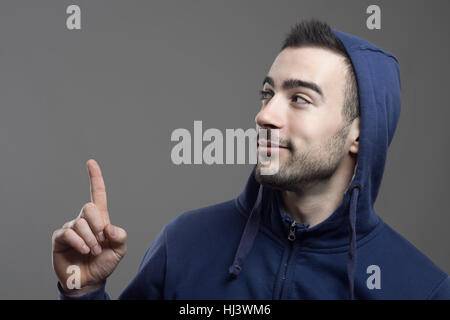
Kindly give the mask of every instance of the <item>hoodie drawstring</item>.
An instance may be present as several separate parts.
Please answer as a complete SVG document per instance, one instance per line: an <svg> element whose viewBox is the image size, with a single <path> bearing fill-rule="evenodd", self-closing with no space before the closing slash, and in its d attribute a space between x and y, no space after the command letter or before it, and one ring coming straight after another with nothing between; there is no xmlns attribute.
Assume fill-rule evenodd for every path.
<svg viewBox="0 0 450 320"><path fill-rule="evenodd" d="M257 198L246 224L235 255L233 263L228 270L232 276L237 277L240 273L242 269L242 265L252 248L259 229L261 217L261 207L263 188L261 184L258 193ZM351 188L351 196L349 214L350 236L347 264L347 271L349 291L349 298L354 301L354 278L356 266L357 251L356 248L356 221L357 203L359 194L361 187L358 183Z"/></svg>
<svg viewBox="0 0 450 320"><path fill-rule="evenodd" d="M263 189L262 184L259 189L256 201L253 207L244 229L243 233L238 246L233 263L229 268L229 273L235 277L236 277L240 274L242 267L244 261L252 248L259 229L260 222L261 216L260 212L261 210L262 194Z"/></svg>
<svg viewBox="0 0 450 320"><path fill-rule="evenodd" d="M357 253L356 246L356 219L357 203L359 192L361 187L358 183L352 187L351 192L351 197L349 213L350 237L350 241L348 253L347 266L347 271L349 291L349 296L350 300L354 300L354 278L356 266Z"/></svg>

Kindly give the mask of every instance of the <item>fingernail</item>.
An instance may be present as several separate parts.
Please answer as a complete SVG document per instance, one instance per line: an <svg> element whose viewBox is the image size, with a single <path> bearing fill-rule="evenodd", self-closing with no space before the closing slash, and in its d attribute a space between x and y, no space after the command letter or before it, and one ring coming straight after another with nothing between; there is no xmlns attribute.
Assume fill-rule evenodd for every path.
<svg viewBox="0 0 450 320"><path fill-rule="evenodd" d="M116 236L116 228L112 226L111 225L110 234L113 238L114 237Z"/></svg>
<svg viewBox="0 0 450 320"><path fill-rule="evenodd" d="M88 246L84 244L82 247L82 252L84 253L88 253L90 250Z"/></svg>
<svg viewBox="0 0 450 320"><path fill-rule="evenodd" d="M99 255L101 252L101 247L99 245L95 245L92 250L93 250L94 255Z"/></svg>
<svg viewBox="0 0 450 320"><path fill-rule="evenodd" d="M100 241L104 241L105 239L105 237L103 231L101 231L98 233L98 237Z"/></svg>

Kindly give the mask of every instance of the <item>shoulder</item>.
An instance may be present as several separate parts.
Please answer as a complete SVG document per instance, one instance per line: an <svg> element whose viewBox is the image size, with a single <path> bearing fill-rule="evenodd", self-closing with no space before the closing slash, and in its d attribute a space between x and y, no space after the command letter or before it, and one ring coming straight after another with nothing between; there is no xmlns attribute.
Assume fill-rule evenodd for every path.
<svg viewBox="0 0 450 320"><path fill-rule="evenodd" d="M382 221L383 227L380 233L376 238L377 239L372 246L369 243L371 253L370 256L373 261L378 261L385 271L384 273L388 278L388 283L396 283L399 290L406 290L403 288L408 288L412 291L420 294L421 298L430 298L441 285L447 281L448 275L439 267L423 252L385 222Z"/></svg>
<svg viewBox="0 0 450 320"><path fill-rule="evenodd" d="M380 236L380 241L382 241L385 246L384 251L398 256L398 259L405 258L405 262L410 264L413 269L415 266L425 268L428 270L442 274L445 274L425 253L420 250L411 242L385 222L382 221L383 225L383 229Z"/></svg>

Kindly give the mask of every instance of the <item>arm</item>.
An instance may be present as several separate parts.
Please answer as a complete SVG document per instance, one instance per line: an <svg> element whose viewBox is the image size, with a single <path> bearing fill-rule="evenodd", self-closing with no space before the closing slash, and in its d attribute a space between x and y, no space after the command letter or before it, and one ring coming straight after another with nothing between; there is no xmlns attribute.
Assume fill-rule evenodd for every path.
<svg viewBox="0 0 450 320"><path fill-rule="evenodd" d="M164 291L167 261L166 240L166 229L165 226L147 250L135 276L132 280L122 292L119 297L119 299L129 299L140 300L144 299L155 300L160 300L164 299Z"/></svg>

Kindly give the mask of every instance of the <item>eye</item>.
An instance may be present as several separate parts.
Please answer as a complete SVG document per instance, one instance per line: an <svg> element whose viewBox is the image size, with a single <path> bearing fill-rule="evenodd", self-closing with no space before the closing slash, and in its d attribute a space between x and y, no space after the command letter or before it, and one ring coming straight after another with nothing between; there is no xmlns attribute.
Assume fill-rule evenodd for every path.
<svg viewBox="0 0 450 320"><path fill-rule="evenodd" d="M292 98L293 102L301 104L311 104L311 102L310 102L301 96L297 95L294 95Z"/></svg>
<svg viewBox="0 0 450 320"><path fill-rule="evenodd" d="M271 98L272 94L270 91L263 90L259 92L260 96L260 100L262 100L263 101L268 99Z"/></svg>

